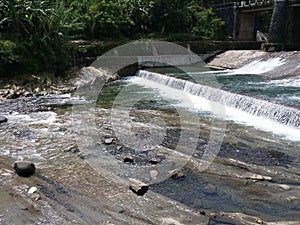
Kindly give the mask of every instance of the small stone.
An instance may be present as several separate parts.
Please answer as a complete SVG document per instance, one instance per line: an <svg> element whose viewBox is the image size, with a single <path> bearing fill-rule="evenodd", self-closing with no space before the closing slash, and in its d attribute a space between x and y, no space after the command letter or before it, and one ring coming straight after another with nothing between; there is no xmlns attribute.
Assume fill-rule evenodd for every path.
<svg viewBox="0 0 300 225"><path fill-rule="evenodd" d="M7 122L8 121L6 117L0 115L0 124L3 123Z"/></svg>
<svg viewBox="0 0 300 225"><path fill-rule="evenodd" d="M150 176L152 179L156 179L159 173L157 170L150 170Z"/></svg>
<svg viewBox="0 0 300 225"><path fill-rule="evenodd" d="M16 161L14 164L14 169L16 173L20 176L25 177L29 177L34 174L36 170L35 166L32 162L26 161Z"/></svg>
<svg viewBox="0 0 300 225"><path fill-rule="evenodd" d="M122 146L117 146L116 148L118 151L122 149Z"/></svg>
<svg viewBox="0 0 300 225"><path fill-rule="evenodd" d="M81 153L83 152L79 152L77 155L79 158L84 159L85 159L85 156Z"/></svg>
<svg viewBox="0 0 300 225"><path fill-rule="evenodd" d="M203 211L198 212L202 215L206 215L206 213L207 212Z"/></svg>
<svg viewBox="0 0 300 225"><path fill-rule="evenodd" d="M290 186L289 186L285 184L281 184L278 186L282 189L287 191L290 190Z"/></svg>
<svg viewBox="0 0 300 225"><path fill-rule="evenodd" d="M263 224L263 220L261 219L256 219L256 223L261 224Z"/></svg>
<svg viewBox="0 0 300 225"><path fill-rule="evenodd" d="M185 177L185 175L182 170L172 170L174 171L169 171L169 173L170 173L172 178L175 179L177 179Z"/></svg>
<svg viewBox="0 0 300 225"><path fill-rule="evenodd" d="M158 156L155 157L150 160L151 165L152 164L157 164L161 162L162 161L160 157Z"/></svg>
<svg viewBox="0 0 300 225"><path fill-rule="evenodd" d="M131 190L136 194L139 196L142 196L148 191L149 185L146 184L136 179L131 178L129 179L130 183L130 190Z"/></svg>
<svg viewBox="0 0 300 225"><path fill-rule="evenodd" d="M125 213L125 210L123 209L119 210L118 212L121 214Z"/></svg>
<svg viewBox="0 0 300 225"><path fill-rule="evenodd" d="M134 162L134 158L131 156L125 156L123 160L124 163L127 163L132 164Z"/></svg>
<svg viewBox="0 0 300 225"><path fill-rule="evenodd" d="M28 190L28 194L32 194L36 192L37 190L37 188L36 187L32 187Z"/></svg>
<svg viewBox="0 0 300 225"><path fill-rule="evenodd" d="M104 138L104 143L107 145L112 144L114 140L113 138L106 138L105 140Z"/></svg>

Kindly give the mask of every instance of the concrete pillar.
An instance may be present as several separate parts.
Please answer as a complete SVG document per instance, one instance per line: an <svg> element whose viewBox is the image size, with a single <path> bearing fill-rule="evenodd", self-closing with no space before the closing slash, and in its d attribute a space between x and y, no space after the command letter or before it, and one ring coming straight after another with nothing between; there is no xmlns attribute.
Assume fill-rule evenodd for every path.
<svg viewBox="0 0 300 225"><path fill-rule="evenodd" d="M240 13L239 25L238 40L253 41L257 40L256 39L257 23L257 13L255 12L244 12Z"/></svg>
<svg viewBox="0 0 300 225"><path fill-rule="evenodd" d="M300 26L300 7L290 7L288 13L289 17L288 18L288 33L287 42L293 42L291 43L300 42L300 34L299 30Z"/></svg>
<svg viewBox="0 0 300 225"><path fill-rule="evenodd" d="M272 17L270 27L270 36L269 38L271 42L283 43L287 41L287 37L288 29L287 30L288 24L288 1L286 0L275 0Z"/></svg>

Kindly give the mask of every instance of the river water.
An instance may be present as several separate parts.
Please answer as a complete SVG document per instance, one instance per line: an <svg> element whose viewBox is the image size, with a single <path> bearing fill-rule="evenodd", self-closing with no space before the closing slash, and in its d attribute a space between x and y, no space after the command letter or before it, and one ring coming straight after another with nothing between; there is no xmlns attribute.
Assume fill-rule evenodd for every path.
<svg viewBox="0 0 300 225"><path fill-rule="evenodd" d="M8 100L1 102L0 112L9 118L9 123L0 125L1 139L1 156L17 159L25 159L32 160L54 180L58 182L65 179L65 186L71 185L77 193L74 204L69 200L67 210L76 215L81 215L82 223L98 221L94 211L85 209L92 205L90 200L85 199L82 203L77 189L85 188L84 183L71 184L73 172L63 173L73 169L75 174L81 173L87 179L92 179L91 171L84 172L84 168L73 166L80 160L87 162L95 171L103 170L121 179L136 178L150 184L150 190L177 201L193 209L231 213L239 212L273 221L300 220L300 162L299 158L300 136L300 76L274 80L260 75L254 71L249 75L249 65L247 70L208 71L204 68L183 69L163 68L140 71L134 76L110 83L97 90L97 99L91 98L92 94L87 90L70 95L52 96L14 100ZM170 171L181 169L186 176L178 179L171 178ZM45 194L49 194L45 186L41 185L40 190ZM91 182L91 188L97 189L98 182ZM133 163L124 163L124 159L129 156ZM57 171L52 169L59 165L64 165ZM67 197L59 193L65 201ZM88 207L81 207L84 202ZM218 223L211 220L211 224ZM86 220L83 215L88 215ZM55 201L60 202L59 197Z"/></svg>

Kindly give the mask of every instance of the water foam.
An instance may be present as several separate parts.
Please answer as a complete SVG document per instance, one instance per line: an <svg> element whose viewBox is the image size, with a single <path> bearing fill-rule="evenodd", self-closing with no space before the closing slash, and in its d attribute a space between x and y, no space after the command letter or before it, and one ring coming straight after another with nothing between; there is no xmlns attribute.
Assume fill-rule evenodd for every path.
<svg viewBox="0 0 300 225"><path fill-rule="evenodd" d="M176 103L176 107L184 107L189 110L198 111L205 111L215 113L212 109L212 104L220 108L224 108L224 114L220 113L215 116L240 123L273 133L293 141L300 141L299 111L296 109L269 102L220 90L181 80L174 78L170 78L160 74L151 73L146 71L139 73L140 79L133 80L133 83L159 90L161 95L167 98L176 100L180 103ZM193 108L190 107L192 101Z"/></svg>
<svg viewBox="0 0 300 225"><path fill-rule="evenodd" d="M244 75L251 74L261 74L272 71L272 70L285 64L285 59L284 59L277 57L275 58L269 59L265 61L260 60L256 60L250 63L245 65L240 68L229 71L228 72L226 75L235 75L246 74Z"/></svg>

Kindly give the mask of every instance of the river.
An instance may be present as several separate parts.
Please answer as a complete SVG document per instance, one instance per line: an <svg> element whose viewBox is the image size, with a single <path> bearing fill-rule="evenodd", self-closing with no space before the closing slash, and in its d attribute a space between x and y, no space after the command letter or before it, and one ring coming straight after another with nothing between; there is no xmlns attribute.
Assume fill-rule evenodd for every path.
<svg viewBox="0 0 300 225"><path fill-rule="evenodd" d="M1 200L16 201L17 196L27 195L28 187L36 186L42 199L25 198L20 205L9 204L9 211L3 204L0 209L0 221L5 224L157 224L162 221L174 219L180 224L237 224L242 221L254 222L251 216L268 221L300 221L300 165L299 161L300 131L300 113L299 76L271 79L260 74L261 70L277 71L271 66L279 62L270 61L266 64L257 62L235 70L213 71L204 68L165 68L141 70L134 76L109 83L98 90L97 99L93 99L89 89L80 90L72 94L56 95L1 101L0 113L8 118L8 123L0 124L1 142L1 160L3 164L1 179L2 191L7 190L14 195L2 195ZM10 170L10 164L15 160L30 160L36 164L38 171L34 178L25 179L16 177ZM143 197L136 196L128 189L128 178L136 178L150 185L149 192ZM171 177L171 171L181 169L185 176L177 179ZM243 219L240 215L250 215ZM205 212L206 216L196 212ZM130 161L125 163L127 157Z"/></svg>

